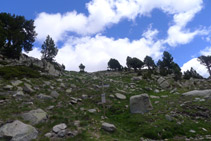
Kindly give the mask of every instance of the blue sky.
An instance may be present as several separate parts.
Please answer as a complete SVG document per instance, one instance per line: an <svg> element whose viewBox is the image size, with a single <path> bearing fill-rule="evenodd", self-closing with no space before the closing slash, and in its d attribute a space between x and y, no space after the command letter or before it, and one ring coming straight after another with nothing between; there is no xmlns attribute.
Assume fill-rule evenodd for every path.
<svg viewBox="0 0 211 141"><path fill-rule="evenodd" d="M106 69L107 63L110 58L117 58L124 67L127 56L136 57L142 59L147 55L151 55L155 61L162 57L162 53L165 49L170 52L183 71L193 67L201 74L206 77L208 74L205 68L198 63L196 57L202 55L211 55L211 0L155 0L89 0L64 0L60 1L44 0L45 1L38 0L34 1L22 0L17 1L13 0L1 1L0 12L7 12L25 16L26 18L35 20L36 30L38 34L36 41L34 45L34 50L29 53L29 55L40 58L40 47L48 34L54 39L59 49L56 59L59 63L65 64L66 68L70 70L78 70L78 64L83 63L86 67L86 71L94 71Z"/></svg>

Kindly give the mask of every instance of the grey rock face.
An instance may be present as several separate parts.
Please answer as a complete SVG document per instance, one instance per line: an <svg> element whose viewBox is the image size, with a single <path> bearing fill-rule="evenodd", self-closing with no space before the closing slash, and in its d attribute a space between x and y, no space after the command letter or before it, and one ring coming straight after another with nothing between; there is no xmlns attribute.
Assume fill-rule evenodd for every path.
<svg viewBox="0 0 211 141"><path fill-rule="evenodd" d="M206 89L208 90L195 90L187 92L182 94L184 96L194 96L207 97L211 97L211 89Z"/></svg>
<svg viewBox="0 0 211 141"><path fill-rule="evenodd" d="M4 125L1 127L0 128L0 137L5 138L3 137L7 137L11 138L11 141L29 141L33 139L36 139L38 134L38 132L35 128L30 125L25 124L20 121L17 120L11 123L8 123Z"/></svg>
<svg viewBox="0 0 211 141"><path fill-rule="evenodd" d="M123 100L126 99L126 96L122 94L118 93L115 94L115 95L117 99Z"/></svg>
<svg viewBox="0 0 211 141"><path fill-rule="evenodd" d="M33 126L34 125L44 121L47 119L47 113L41 109L36 109L38 110L32 110L26 113L22 114L23 119L30 122Z"/></svg>
<svg viewBox="0 0 211 141"><path fill-rule="evenodd" d="M143 114L149 111L150 110L154 109L153 108L149 98L148 94L140 94L142 95L138 95L130 97L130 109L131 113L139 113Z"/></svg>
<svg viewBox="0 0 211 141"><path fill-rule="evenodd" d="M108 123L104 122L103 124L102 122L102 127L101 128L108 132L114 132L116 129L115 125Z"/></svg>

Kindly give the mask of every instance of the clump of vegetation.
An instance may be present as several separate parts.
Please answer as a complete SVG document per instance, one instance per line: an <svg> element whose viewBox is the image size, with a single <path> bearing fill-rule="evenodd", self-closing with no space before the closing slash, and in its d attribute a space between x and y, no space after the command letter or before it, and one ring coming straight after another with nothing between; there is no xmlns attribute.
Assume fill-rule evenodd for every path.
<svg viewBox="0 0 211 141"><path fill-rule="evenodd" d="M0 70L0 76L1 76L5 79L11 79L15 77L20 78L27 77L31 78L35 78L40 77L40 73L36 70L35 69L23 66L4 66L6 67L1 67Z"/></svg>

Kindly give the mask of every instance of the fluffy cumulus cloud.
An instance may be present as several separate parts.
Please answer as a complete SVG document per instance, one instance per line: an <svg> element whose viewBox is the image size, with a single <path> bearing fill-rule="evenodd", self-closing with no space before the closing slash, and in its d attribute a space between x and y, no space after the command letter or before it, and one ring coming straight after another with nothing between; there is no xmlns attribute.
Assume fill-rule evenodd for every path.
<svg viewBox="0 0 211 141"><path fill-rule="evenodd" d="M201 65L197 58L194 58L192 59L186 63L181 67L182 72L189 70L190 70L191 67L196 70L199 74L206 78L210 77L209 76L209 74L206 67L203 65Z"/></svg>
<svg viewBox="0 0 211 141"><path fill-rule="evenodd" d="M93 0L86 4L88 11L88 17L81 13L77 13L76 11L68 12L63 15L59 13L55 14L49 14L44 12L39 14L35 20L36 30L38 34L38 40L44 40L49 33L56 41L64 39L67 32L73 32L82 35L86 35L95 34L100 32L104 30L111 25L119 23L122 19L126 19L133 20L138 16L145 16L149 15L153 9L159 9L168 14L173 15L173 25L169 28L168 32L169 36L166 40L171 46L175 45L178 43L186 43L192 39L196 35L201 32L197 31L190 32L190 31L184 29L187 23L191 21L195 14L201 10L203 1L201 0L176 0L140 0ZM175 38L176 34L182 37L180 38Z"/></svg>
<svg viewBox="0 0 211 141"><path fill-rule="evenodd" d="M145 56L148 55L152 56L154 59L158 59L161 55L162 53L161 48L162 50L162 42L160 41L155 41L153 36L157 36L156 35L154 30L150 30L146 32L148 33L146 34L152 34L147 36L143 35L143 37L138 40L131 41L127 38L115 40L115 39L100 35L96 35L95 37L71 38L67 41L65 45L60 49L57 56L56 55L56 60L60 63L64 63L68 70L78 70L78 67L80 63L82 63L86 66L86 70L89 71L105 70L107 67L107 62L108 62L110 58L116 58L124 67L126 64L126 57L128 56L137 57L143 60Z"/></svg>
<svg viewBox="0 0 211 141"><path fill-rule="evenodd" d="M85 5L88 11L87 15L73 11L68 12L64 14L56 13L57 14L42 13L38 14L35 20L36 31L38 32L37 40L41 42L49 35L53 38L55 42L63 41L64 45L59 50L56 60L60 63L65 64L67 69L72 70L78 70L79 63L84 63L87 71L94 71L107 68L107 61L111 58L115 58L119 60L122 65L125 65L126 56L137 57L142 59L147 55L152 56L155 60L161 57L161 53L167 44L171 46L175 46L179 44L188 44L196 35L207 34L205 30L197 29L193 31L186 28L186 26L202 8L203 4L203 0L128 0L92 0ZM111 26L120 22L125 19L133 21L138 17L149 16L153 9L160 9L165 13L172 16L173 18L167 32L167 37L163 39L159 39L155 38L159 30L149 28L139 40L130 41L128 38L118 39L109 38L101 34L105 30ZM40 57L39 49L36 49L30 53L33 56ZM77 34L77 37L71 36L69 33Z"/></svg>
<svg viewBox="0 0 211 141"><path fill-rule="evenodd" d="M209 74L206 67L204 65L200 64L200 63L197 58L194 58L192 59L183 65L181 69L182 69L182 73L183 72L187 70L190 70L191 67L195 69L199 74L206 78L210 77L209 76ZM204 56L211 55L211 47L206 47L206 48L200 51L200 55L206 55Z"/></svg>

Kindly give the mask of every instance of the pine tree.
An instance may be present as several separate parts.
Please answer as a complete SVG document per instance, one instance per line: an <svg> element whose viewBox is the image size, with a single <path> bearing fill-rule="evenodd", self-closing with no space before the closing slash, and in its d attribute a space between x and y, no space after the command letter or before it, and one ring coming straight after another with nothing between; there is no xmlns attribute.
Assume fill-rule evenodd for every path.
<svg viewBox="0 0 211 141"><path fill-rule="evenodd" d="M28 52L32 50L33 43L35 40L36 35L37 35L35 31L34 21L32 20L27 20L23 17L25 16L20 16L12 15L8 13L0 13L0 53L9 58L19 58L20 55L22 51L23 48L25 52Z"/></svg>
<svg viewBox="0 0 211 141"><path fill-rule="evenodd" d="M48 61L53 62L54 60L53 58L57 55L58 51L57 47L56 47L54 42L52 38L48 35L42 46L42 50L41 51L42 55L42 59L44 59Z"/></svg>
<svg viewBox="0 0 211 141"><path fill-rule="evenodd" d="M211 56L205 56L201 55L203 56L198 57L198 59L202 65L206 66L207 69L211 77Z"/></svg>

